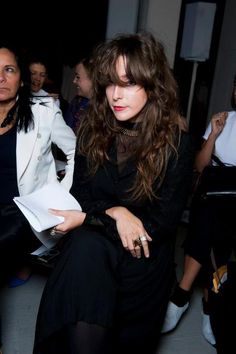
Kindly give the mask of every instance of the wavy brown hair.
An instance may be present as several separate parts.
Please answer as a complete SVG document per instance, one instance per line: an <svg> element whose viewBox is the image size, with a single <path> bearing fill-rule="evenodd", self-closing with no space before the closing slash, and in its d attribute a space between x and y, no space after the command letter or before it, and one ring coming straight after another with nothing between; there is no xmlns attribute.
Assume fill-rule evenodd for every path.
<svg viewBox="0 0 236 354"><path fill-rule="evenodd" d="M130 191L132 200L141 200L147 197L151 199L158 196L153 187L154 181L158 178L160 186L164 177L171 153L177 155L177 145L179 141L179 116L177 86L167 61L162 44L155 40L150 33L144 34L127 34L119 36L99 46L95 52L93 62L93 94L87 118L82 121L78 134L78 151L87 157L88 161L90 174L94 174L100 166L109 158L107 152L118 130L118 123L110 109L106 95L106 88L111 82L124 87L124 82L120 81L116 71L116 60L121 56L126 59L126 74L129 81L144 88L148 98L146 104L140 113L138 126L140 130L135 142L135 159L137 167L136 178Z"/></svg>

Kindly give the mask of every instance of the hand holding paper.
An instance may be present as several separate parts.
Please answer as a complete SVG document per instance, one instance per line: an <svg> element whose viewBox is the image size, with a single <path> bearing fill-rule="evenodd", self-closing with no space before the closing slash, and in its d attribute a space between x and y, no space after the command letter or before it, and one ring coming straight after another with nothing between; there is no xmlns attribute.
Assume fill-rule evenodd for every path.
<svg viewBox="0 0 236 354"><path fill-rule="evenodd" d="M63 217L54 215L47 210L49 209L72 210L81 211L81 207L75 198L58 183L51 183L32 193L28 195L19 197L15 197L13 200L17 205L25 216L31 225L36 231L40 232L53 227L64 221Z"/></svg>

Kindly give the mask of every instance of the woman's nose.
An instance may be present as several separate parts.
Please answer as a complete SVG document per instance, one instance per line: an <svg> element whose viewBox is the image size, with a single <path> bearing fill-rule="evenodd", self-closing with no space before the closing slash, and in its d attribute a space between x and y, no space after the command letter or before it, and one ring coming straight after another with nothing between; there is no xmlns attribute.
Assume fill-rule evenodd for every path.
<svg viewBox="0 0 236 354"><path fill-rule="evenodd" d="M5 80L5 75L3 70L0 70L0 82L6 81Z"/></svg>
<svg viewBox="0 0 236 354"><path fill-rule="evenodd" d="M121 86L115 85L114 84L113 93L113 99L116 100L121 99L123 96L123 88Z"/></svg>

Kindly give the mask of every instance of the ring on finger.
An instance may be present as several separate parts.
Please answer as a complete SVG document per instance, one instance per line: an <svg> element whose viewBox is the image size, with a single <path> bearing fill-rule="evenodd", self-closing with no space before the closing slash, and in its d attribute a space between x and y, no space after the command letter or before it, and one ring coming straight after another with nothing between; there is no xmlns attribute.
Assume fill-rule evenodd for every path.
<svg viewBox="0 0 236 354"><path fill-rule="evenodd" d="M142 242L139 236L138 238L134 239L133 242L133 246L135 247L139 246L137 247L142 247Z"/></svg>
<svg viewBox="0 0 236 354"><path fill-rule="evenodd" d="M52 236L55 236L57 232L56 231L55 226L50 232L51 237Z"/></svg>
<svg viewBox="0 0 236 354"><path fill-rule="evenodd" d="M147 241L147 237L144 235L140 235L139 238L141 242L146 241Z"/></svg>

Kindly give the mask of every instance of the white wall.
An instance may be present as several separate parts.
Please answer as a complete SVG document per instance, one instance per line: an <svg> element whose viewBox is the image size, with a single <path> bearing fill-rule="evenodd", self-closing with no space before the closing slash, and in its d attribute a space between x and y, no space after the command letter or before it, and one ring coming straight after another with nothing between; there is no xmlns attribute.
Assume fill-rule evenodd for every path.
<svg viewBox="0 0 236 354"><path fill-rule="evenodd" d="M173 67L174 63L175 54L177 37L179 24L179 19L182 0L149 0L149 4L147 14L146 26L146 30L151 31L155 36L157 38L162 41L165 47L167 56L171 67Z"/></svg>
<svg viewBox="0 0 236 354"><path fill-rule="evenodd" d="M106 38L108 39L119 33L135 33L137 28L137 27L139 0L110 0L109 3L108 13L107 24Z"/></svg>
<svg viewBox="0 0 236 354"><path fill-rule="evenodd" d="M160 40L164 44L170 65L173 67L174 61L177 37L178 31L180 10L181 6L181 0L110 0L109 3L106 38L110 38L118 33L127 32L135 33L139 29L151 31L156 38Z"/></svg>

